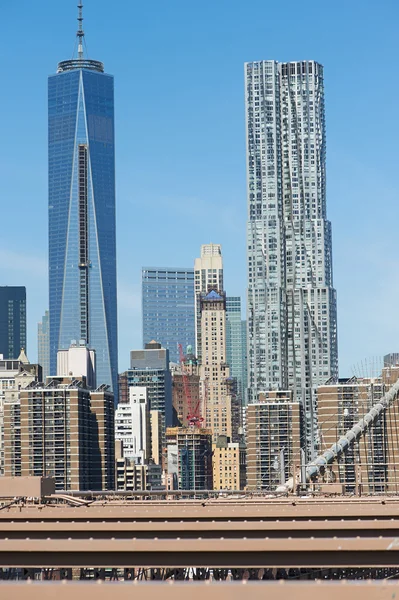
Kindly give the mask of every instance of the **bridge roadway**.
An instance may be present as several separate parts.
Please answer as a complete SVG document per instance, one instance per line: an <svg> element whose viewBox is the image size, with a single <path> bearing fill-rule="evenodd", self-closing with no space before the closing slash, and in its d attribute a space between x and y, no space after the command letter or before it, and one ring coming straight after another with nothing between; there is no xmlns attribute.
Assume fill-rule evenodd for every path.
<svg viewBox="0 0 399 600"><path fill-rule="evenodd" d="M342 568L397 567L399 563L399 498L343 498L223 499L203 501L188 500L140 501L97 501L78 507L57 503L53 498L50 503L3 506L0 511L0 568L187 568L191 567L216 568Z"/></svg>

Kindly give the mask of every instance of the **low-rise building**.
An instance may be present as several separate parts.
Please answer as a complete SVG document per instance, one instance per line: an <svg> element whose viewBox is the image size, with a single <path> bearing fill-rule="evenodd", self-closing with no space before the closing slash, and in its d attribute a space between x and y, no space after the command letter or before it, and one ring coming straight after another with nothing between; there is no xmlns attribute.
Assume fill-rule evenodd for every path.
<svg viewBox="0 0 399 600"><path fill-rule="evenodd" d="M219 436L218 440L213 446L213 489L218 490L238 490L243 489L241 480L242 476L240 465L240 447L239 443L230 443L228 436Z"/></svg>

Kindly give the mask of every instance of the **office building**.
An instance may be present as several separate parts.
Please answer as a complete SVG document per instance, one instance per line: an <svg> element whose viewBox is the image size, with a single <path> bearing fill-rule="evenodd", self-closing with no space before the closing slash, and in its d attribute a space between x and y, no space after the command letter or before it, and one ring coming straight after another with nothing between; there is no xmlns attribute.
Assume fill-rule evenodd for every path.
<svg viewBox="0 0 399 600"><path fill-rule="evenodd" d="M241 403L245 404L246 398L247 376L246 328L246 322L241 319L241 297L232 297L226 296L226 352L227 362L230 368L230 375L237 379L237 392Z"/></svg>
<svg viewBox="0 0 399 600"><path fill-rule="evenodd" d="M212 433L209 429L196 427L182 428L167 428L168 447L172 445L172 453L177 450L177 469L178 489L183 490L213 490L212 452Z"/></svg>
<svg viewBox="0 0 399 600"><path fill-rule="evenodd" d="M195 319L196 355L200 361L202 348L201 337L201 294L206 294L212 290L219 292L224 290L223 277L223 262L222 258L221 245L217 244L207 244L201 246L200 258L196 258L194 267L195 275Z"/></svg>
<svg viewBox="0 0 399 600"><path fill-rule="evenodd" d="M214 290L200 295L202 359L200 370L201 386L204 390L205 418L206 427L213 431L213 441L216 442L219 435L224 435L230 438L233 442L237 442L238 428L240 420L239 414L240 408L236 393L236 382L230 377L230 369L226 359L226 300L224 292L217 292Z"/></svg>
<svg viewBox="0 0 399 600"><path fill-rule="evenodd" d="M37 364L31 364L28 359L24 351L22 351L17 360L3 360L0 355L0 475L4 475L5 469L13 475L20 475L20 429L16 423L17 416L19 409L20 391L33 382L42 382L42 367ZM5 463L5 447L9 448L13 443L13 451L12 456L8 455L8 463L6 467Z"/></svg>
<svg viewBox="0 0 399 600"><path fill-rule="evenodd" d="M26 351L27 346L26 329L27 325L26 320L26 288L21 286L17 287L0 286L0 354L5 359L17 359L23 347Z"/></svg>
<svg viewBox="0 0 399 600"><path fill-rule="evenodd" d="M45 382L46 377L50 375L50 369L49 356L50 348L49 325L49 311L46 310L41 322L38 323L38 362L42 367L43 375L43 379Z"/></svg>
<svg viewBox="0 0 399 600"><path fill-rule="evenodd" d="M158 342L152 340L144 349L131 351L130 369L119 375L120 388L124 395L124 401L130 387L145 387L147 396L147 406L150 416L151 448L151 456L156 464L161 464L163 448L165 444L165 428L173 424L172 393L172 377L169 365L169 351L161 346Z"/></svg>
<svg viewBox="0 0 399 600"><path fill-rule="evenodd" d="M256 401L261 391L293 389L293 401L299 401L304 408L304 447L309 460L317 450L317 421L315 391L317 387L338 374L336 296L333 286L331 225L327 218L326 201L326 147L323 66L314 61L280 63L268 60L245 64L248 212L247 246L248 250L248 359L250 399Z"/></svg>
<svg viewBox="0 0 399 600"><path fill-rule="evenodd" d="M58 349L69 349L72 340L82 341L90 348L96 351L96 370L98 383L109 385L117 400L117 316L116 283L114 113L114 82L112 76L104 72L104 64L83 56L82 4L79 8L78 58L59 62L56 74L49 77L48 85L49 219L49 305L50 327L50 376L55 375Z"/></svg>
<svg viewBox="0 0 399 600"><path fill-rule="evenodd" d="M178 362L178 343L184 347L195 344L195 309L194 286L194 270L187 268L167 268L145 267L142 271L142 311L143 345L155 339L165 348L169 350L170 362Z"/></svg>
<svg viewBox="0 0 399 600"><path fill-rule="evenodd" d="M263 490L273 492L281 483L285 483L288 479L298 473L301 459L300 451L301 447L301 430L302 408L300 402L293 400L293 391L271 391L260 394L258 401L247 405L247 490Z"/></svg>
<svg viewBox="0 0 399 600"><path fill-rule="evenodd" d="M153 340L145 345L145 349L131 351L130 369L127 371L128 383L129 386L143 386L147 388L147 401L149 406L149 410L159 410L164 417L166 426L172 425L172 382L171 373L169 367L169 351Z"/></svg>
<svg viewBox="0 0 399 600"><path fill-rule="evenodd" d="M131 459L138 464L146 464L150 456L150 416L147 404L147 388L131 386L129 389L129 403L119 403L115 413L115 441L121 440L123 447L123 457Z"/></svg>

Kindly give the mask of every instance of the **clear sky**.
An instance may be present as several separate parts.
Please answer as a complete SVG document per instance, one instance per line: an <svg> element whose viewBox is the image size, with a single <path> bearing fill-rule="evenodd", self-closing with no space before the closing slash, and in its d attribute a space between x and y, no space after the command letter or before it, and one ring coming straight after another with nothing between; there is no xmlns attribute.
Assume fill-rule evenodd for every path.
<svg viewBox="0 0 399 600"><path fill-rule="evenodd" d="M398 37L399 3L395 0L276 1L260 0L204 0L195 3L184 0L120 1L83 0L86 38L90 57L104 62L106 71L115 75L119 339L119 371L128 367L129 350L141 347L140 275L142 266L192 266L202 243L222 243L225 268L225 286L228 294L245 296L246 281L245 260L246 213L243 62L271 58L280 61L315 59L325 66L327 137L327 207L333 227L334 282L338 295L338 325L340 376L364 373L366 361L399 350L398 151L399 128ZM75 41L77 0L2 1L0 27L1 51L0 140L0 285L26 285L28 301L28 356L33 363L37 356L36 325L47 305L47 76L55 72L58 61L71 58Z"/></svg>

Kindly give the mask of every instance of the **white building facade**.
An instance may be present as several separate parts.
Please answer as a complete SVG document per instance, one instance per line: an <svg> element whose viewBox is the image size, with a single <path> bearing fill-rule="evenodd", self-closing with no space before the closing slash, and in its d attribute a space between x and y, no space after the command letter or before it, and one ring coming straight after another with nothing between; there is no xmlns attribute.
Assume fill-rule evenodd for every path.
<svg viewBox="0 0 399 600"><path fill-rule="evenodd" d="M119 403L115 413L115 440L121 440L123 447L123 457L133 459L136 464L145 464L150 456L150 439L149 416L147 401L147 387L131 386L129 389L129 403Z"/></svg>
<svg viewBox="0 0 399 600"><path fill-rule="evenodd" d="M336 296L333 286L331 226L326 214L326 151L323 67L314 61L279 63L275 61L260 61L245 64L246 106L248 225L247 233L248 273L248 376L249 400L255 401L261 391L292 389L295 401L301 402L304 411L303 446L310 460L317 448L317 410L315 389L329 378L338 376Z"/></svg>

